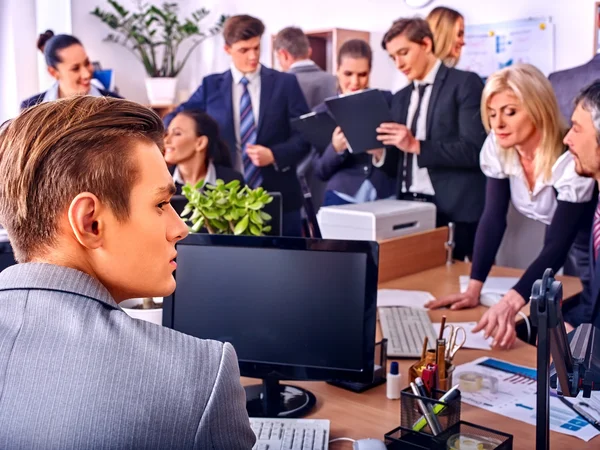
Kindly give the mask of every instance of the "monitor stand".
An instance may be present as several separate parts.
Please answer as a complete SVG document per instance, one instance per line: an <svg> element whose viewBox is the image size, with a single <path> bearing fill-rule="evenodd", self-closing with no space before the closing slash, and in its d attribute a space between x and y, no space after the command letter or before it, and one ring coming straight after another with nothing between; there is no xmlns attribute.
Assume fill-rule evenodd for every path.
<svg viewBox="0 0 600 450"><path fill-rule="evenodd" d="M247 401L246 402L246 407L250 417L289 418L302 417L308 414L312 409L316 403L316 398L310 391L296 386L286 385L281 385L277 379L265 378L261 385L253 385L245 387Z"/></svg>

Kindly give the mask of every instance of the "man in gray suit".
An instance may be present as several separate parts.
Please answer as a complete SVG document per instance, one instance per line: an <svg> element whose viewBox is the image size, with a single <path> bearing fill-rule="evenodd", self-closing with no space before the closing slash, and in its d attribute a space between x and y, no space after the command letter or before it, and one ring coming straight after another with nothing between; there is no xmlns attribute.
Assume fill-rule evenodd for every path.
<svg viewBox="0 0 600 450"><path fill-rule="evenodd" d="M337 92L337 80L335 76L326 72L310 59L312 52L308 38L300 28L294 27L287 27L278 32L274 40L273 46L282 70L296 75L301 89L310 109L322 104L326 98L335 96ZM317 157L313 148L311 152L298 166L297 173L300 178L304 177L310 190L313 204L315 211L319 209L323 202L326 183L316 176L313 166L313 160Z"/></svg>
<svg viewBox="0 0 600 450"><path fill-rule="evenodd" d="M168 202L176 190L162 155L163 123L150 109L121 99L77 97L43 104L27 110L0 131L0 221L7 230L19 264L5 269L0 275L0 448L21 449L38 448L251 449L256 440L249 424L235 351L230 344L198 339L150 323L130 318L117 304L126 298L168 296L175 288L175 243L187 235L187 229Z"/></svg>
<svg viewBox="0 0 600 450"><path fill-rule="evenodd" d="M310 110L324 102L325 99L336 95L337 89L337 81L335 76L324 71L314 62L310 59L312 52L308 38L300 28L294 27L289 27L282 29L276 36L273 45L276 52L279 63L283 71L295 74L306 99Z"/></svg>
<svg viewBox="0 0 600 450"><path fill-rule="evenodd" d="M561 112L565 121L569 124L573 112L575 108L574 101L582 89L594 81L600 78L600 54L598 54L585 64L566 70L555 72L549 75L549 80L551 83L557 98Z"/></svg>

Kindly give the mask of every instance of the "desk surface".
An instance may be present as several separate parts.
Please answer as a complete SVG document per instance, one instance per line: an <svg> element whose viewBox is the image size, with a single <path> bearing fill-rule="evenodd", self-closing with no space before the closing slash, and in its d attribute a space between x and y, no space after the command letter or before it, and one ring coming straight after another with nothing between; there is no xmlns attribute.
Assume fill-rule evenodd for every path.
<svg viewBox="0 0 600 450"><path fill-rule="evenodd" d="M386 385L379 386L359 395L321 382L289 382L309 389L317 398L317 406L309 418L322 418L331 420L331 438L346 437L357 439L369 437L383 439L384 434L400 425L400 402L386 399ZM449 267L443 266L381 284L379 288L390 288L420 290L426 290L437 296L459 291L458 275L469 274L470 266L464 263L457 263ZM485 425L514 435L514 449L532 449L535 445L535 427L463 403L461 416L463 420ZM483 356L489 356L528 366L535 366L536 351L534 347L518 341L514 348L507 351L497 350L487 351L462 349L455 358L455 363L462 364ZM584 449L598 448L599 443L598 438L587 443L573 437L551 432L551 446L557 449L571 448ZM477 320L487 308L479 307L469 311L455 311L443 310L430 312L433 321L440 321L443 314L447 315L449 321L470 321ZM576 294L582 289L579 280L567 277L563 279L565 298ZM398 360L401 370L403 388L408 383L408 368L415 360ZM501 276L519 276L522 271L516 269L494 268L490 275ZM330 449L335 450L352 449L352 443L342 441L331 444ZM243 379L243 384L254 384L256 380Z"/></svg>
<svg viewBox="0 0 600 450"><path fill-rule="evenodd" d="M418 273L379 284L379 289L396 289L419 290L431 292L436 297L460 292L459 276L470 274L471 264L462 262L456 262L449 266L441 266ZM446 315L449 322L478 321L488 308L479 306L472 309L460 311L453 311L446 309L431 311L430 315L433 321L440 322L442 315ZM582 286L579 278L568 276L558 276L555 278L563 283L563 292L564 300L573 297L582 291ZM490 271L490 276L519 277L523 272L523 270L496 266ZM529 303L522 310L529 317Z"/></svg>

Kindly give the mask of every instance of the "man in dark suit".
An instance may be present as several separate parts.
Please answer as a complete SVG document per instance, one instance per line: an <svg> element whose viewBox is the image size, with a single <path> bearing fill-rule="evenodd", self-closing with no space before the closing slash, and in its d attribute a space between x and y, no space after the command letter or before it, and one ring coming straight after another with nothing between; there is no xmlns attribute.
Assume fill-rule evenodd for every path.
<svg viewBox="0 0 600 450"><path fill-rule="evenodd" d="M600 81L596 81L582 90L575 100L576 106L571 118L572 127L565 137L564 142L569 148L575 159L575 169L579 175L586 176L593 178L600 184L600 125L597 120L600 115ZM591 273L591 296L581 296L579 306L581 323L594 323L596 327L600 327L600 204L600 200L597 205L592 227L589 252Z"/></svg>
<svg viewBox="0 0 600 450"><path fill-rule="evenodd" d="M297 78L310 110L323 103L325 99L337 95L337 81L335 76L322 70L315 62L310 59L312 52L308 38L300 28L294 27L288 27L283 29L276 35L273 44L281 69L286 72L294 74ZM323 202L326 184L317 176L315 168L315 161L317 157L317 151L313 148L310 153L298 166L297 172L299 177L304 177L310 190L312 200L315 210L319 209Z"/></svg>
<svg viewBox="0 0 600 450"><path fill-rule="evenodd" d="M557 98L562 115L567 122L569 122L574 109L574 100L583 87L600 78L600 54L598 54L589 61L582 65L565 70L552 73L548 78L551 83Z"/></svg>
<svg viewBox="0 0 600 450"><path fill-rule="evenodd" d="M446 67L434 54L433 36L426 22L422 19L412 18L397 20L383 37L382 46L387 51L399 70L403 72L412 83L394 95L391 108L395 123L384 123L378 129L378 139L387 147L381 155L376 155L377 165L381 165L391 176L397 176L397 195L399 199L426 201L435 203L437 210L437 226L443 226L451 222L456 223L454 257L461 260L471 256L477 224L483 210L485 193L485 178L479 166L479 154L486 136L480 115L480 105L483 83L476 74Z"/></svg>
<svg viewBox="0 0 600 450"><path fill-rule="evenodd" d="M231 69L223 73L207 76L190 99L165 118L167 124L178 111L193 109L203 110L217 121L223 138L229 146L235 168L244 174L245 182L251 187L263 186L267 191L281 192L283 201L283 234L289 236L301 236L301 220L302 194L296 174L296 166L309 152L310 146L300 135L291 129L290 120L310 111L295 76L270 69L259 64L261 36L264 32L264 24L258 19L244 14L228 18L224 28L225 49L232 59Z"/></svg>

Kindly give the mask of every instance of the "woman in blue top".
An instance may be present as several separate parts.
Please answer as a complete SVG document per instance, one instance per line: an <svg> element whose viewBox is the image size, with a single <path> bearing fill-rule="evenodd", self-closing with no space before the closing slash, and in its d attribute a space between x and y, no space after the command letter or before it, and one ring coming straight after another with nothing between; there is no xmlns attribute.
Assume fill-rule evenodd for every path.
<svg viewBox="0 0 600 450"><path fill-rule="evenodd" d="M327 184L323 206L337 205L351 203L358 203L390 197L394 194L395 180L391 178L384 172L374 166L371 153L353 154L349 152L347 142L343 132L337 127L332 136L332 142L325 150L317 149L321 154L314 160L314 168L317 176ZM372 61L372 52L368 43L358 39L353 39L345 42L340 49L337 58L337 78L341 94L348 94L368 88ZM314 108L317 112L326 111L327 107L323 104ZM389 91L382 91L390 103L392 95Z"/></svg>
<svg viewBox="0 0 600 450"><path fill-rule="evenodd" d="M61 34L53 36L46 42L38 43L38 47L42 46L49 73L56 81L50 89L25 100L21 104L21 110L41 103L75 95L83 95L120 97L115 93L92 86L93 67L81 42L74 36Z"/></svg>

